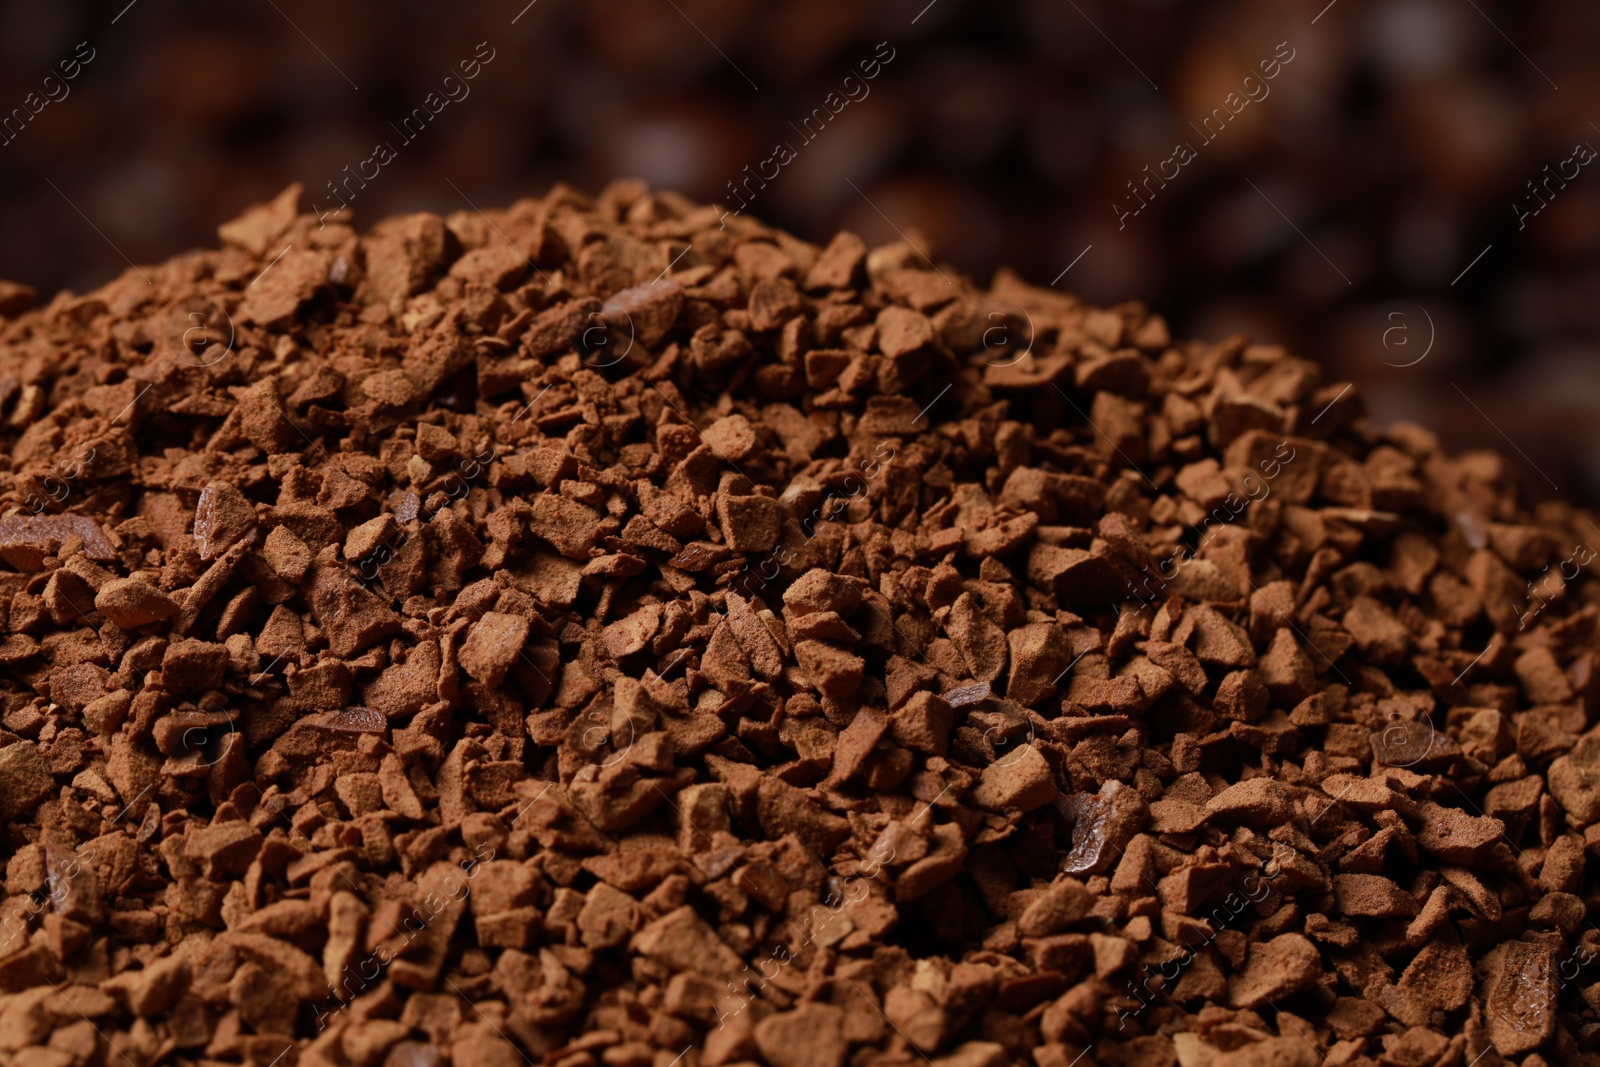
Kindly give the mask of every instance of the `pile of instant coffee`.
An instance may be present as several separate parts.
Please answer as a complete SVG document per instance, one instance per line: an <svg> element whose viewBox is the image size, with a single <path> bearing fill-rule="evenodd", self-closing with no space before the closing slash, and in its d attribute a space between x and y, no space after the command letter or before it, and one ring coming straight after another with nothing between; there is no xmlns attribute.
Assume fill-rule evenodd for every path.
<svg viewBox="0 0 1600 1067"><path fill-rule="evenodd" d="M298 211L298 188L220 228L221 244L36 308L25 286L0 284L0 623L0 1059L40 1067L231 1064L387 1067L935 1064L944 1067L1584 1064L1600 1044L1600 897L1587 873L1600 844L1600 587L1589 579L1600 531L1575 507L1522 504L1508 463L1488 452L1451 458L1419 427L1371 428L1354 389L1271 344L1181 341L1137 303L1102 310L1004 273L985 291L906 243L873 249L844 232L823 247L632 182L590 199L563 187L502 211L390 218L366 233Z"/></svg>

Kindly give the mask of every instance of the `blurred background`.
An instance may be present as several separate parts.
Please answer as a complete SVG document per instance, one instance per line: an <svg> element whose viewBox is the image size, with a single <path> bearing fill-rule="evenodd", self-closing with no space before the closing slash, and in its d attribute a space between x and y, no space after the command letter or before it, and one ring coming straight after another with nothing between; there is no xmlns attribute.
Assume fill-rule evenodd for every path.
<svg viewBox="0 0 1600 1067"><path fill-rule="evenodd" d="M1414 419L1438 430L1454 448L1492 446L1524 462L1533 489L1593 501L1600 492L1600 160L1589 165L1600 142L1600 7L1575 0L1224 0L1201 4L1148 0L533 0L478 0L472 3L153 0L31 3L0 2L0 279L83 291L139 263L214 242L216 225L297 180L324 206L336 206L328 190L387 143L395 153L350 204L360 225L396 212L502 205L561 180L593 193L612 177L633 176L736 207L728 183L755 190L747 210L819 243L844 226L878 243L912 232L942 259L983 282L1002 264L1102 303L1139 298L1168 316L1176 334L1218 337L1239 329L1289 346L1360 382L1377 419ZM437 113L404 126L432 92ZM460 61L478 58L476 78L461 81ZM743 179L778 168L764 188ZM794 158L769 164L780 142Z"/></svg>

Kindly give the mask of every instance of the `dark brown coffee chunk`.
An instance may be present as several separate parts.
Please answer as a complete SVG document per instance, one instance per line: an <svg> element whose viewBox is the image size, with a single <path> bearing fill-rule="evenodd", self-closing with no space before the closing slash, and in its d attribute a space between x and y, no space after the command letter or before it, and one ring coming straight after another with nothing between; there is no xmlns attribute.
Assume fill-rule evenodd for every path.
<svg viewBox="0 0 1600 1067"><path fill-rule="evenodd" d="M100 526L88 517L80 515L43 515L33 516L10 515L0 518L0 558L22 571L39 571L45 557L53 554L63 546L75 540L81 543L85 554L95 560L108 561L115 558L115 549Z"/></svg>
<svg viewBox="0 0 1600 1067"><path fill-rule="evenodd" d="M177 613L180 606L151 581L136 577L112 579L104 584L94 598L94 607L115 624L124 628L132 628L163 620Z"/></svg>

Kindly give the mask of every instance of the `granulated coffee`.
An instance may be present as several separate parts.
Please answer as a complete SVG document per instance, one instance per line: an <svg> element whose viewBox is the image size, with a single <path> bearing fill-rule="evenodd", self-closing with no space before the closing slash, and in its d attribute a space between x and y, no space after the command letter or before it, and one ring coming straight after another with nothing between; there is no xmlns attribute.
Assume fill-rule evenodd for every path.
<svg viewBox="0 0 1600 1067"><path fill-rule="evenodd" d="M7 820L0 1046L16 1064L655 1065L1076 1064L1581 1063L1593 1058L1600 993L1587 864L1600 839L1600 753L1591 516L1565 504L1522 505L1508 465L1490 452L1448 457L1422 428L1369 426L1355 389L1271 344L1178 341L1141 305L1102 310L1003 273L985 290L906 243L871 250L848 233L821 247L673 195L619 182L591 200L564 188L501 212L391 218L366 233L300 212L297 188L220 228L223 243L31 311L21 286L0 292L0 408L10 446L1 529L0 814Z"/></svg>

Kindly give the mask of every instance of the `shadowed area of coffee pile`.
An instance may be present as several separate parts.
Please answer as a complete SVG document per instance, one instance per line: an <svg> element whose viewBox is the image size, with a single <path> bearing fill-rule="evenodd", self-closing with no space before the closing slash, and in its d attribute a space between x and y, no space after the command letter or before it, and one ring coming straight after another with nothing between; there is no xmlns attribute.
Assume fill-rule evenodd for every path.
<svg viewBox="0 0 1600 1067"><path fill-rule="evenodd" d="M1424 429L1368 427L1355 390L1273 345L1177 341L1140 305L1101 310L1002 273L986 291L904 244L870 250L848 233L822 247L629 182L589 199L564 188L498 212L388 219L367 233L297 212L297 189L221 228L222 250L191 253L33 311L15 287L0 293L0 414L9 451L0 532L0 813L6 823L0 962L0 1052L17 1064L607 1065L1222 1065L1593 1063L1600 996L1589 853L1600 846L1600 745L1591 518L1559 503L1526 506L1498 456L1446 457Z"/></svg>

